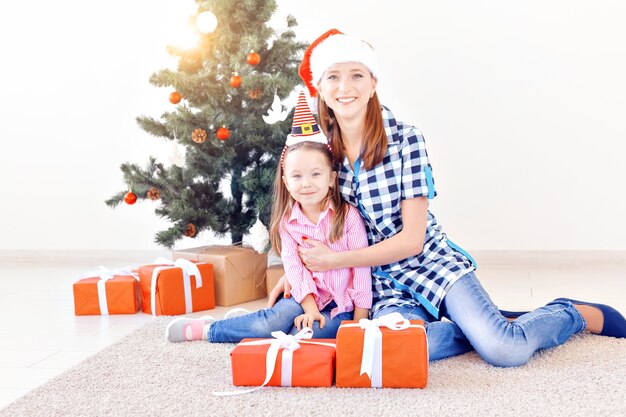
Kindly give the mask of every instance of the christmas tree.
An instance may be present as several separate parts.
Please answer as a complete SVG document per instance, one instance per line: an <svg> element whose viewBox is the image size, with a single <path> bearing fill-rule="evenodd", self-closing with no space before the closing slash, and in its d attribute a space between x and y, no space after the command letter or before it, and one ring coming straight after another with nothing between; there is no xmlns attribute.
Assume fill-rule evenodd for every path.
<svg viewBox="0 0 626 417"><path fill-rule="evenodd" d="M274 0L198 0L198 14L190 17L201 30L199 45L191 50L168 46L168 52L177 58L177 71L163 69L153 74L149 81L153 86L173 88L169 100L176 106L173 111L164 113L159 119L143 116L136 118L142 129L157 137L177 142L186 149L185 158L167 166L150 156L146 167L124 162L121 167L127 188L105 202L113 208L124 201L130 205L141 199L160 200L154 213L171 221L171 227L156 234L155 242L170 249L183 236L195 237L200 231L209 230L219 237L229 232L233 243L239 242L258 218L265 224L269 224L273 180L278 159L291 125L292 116L288 117L281 103L300 82L297 73L297 65L307 44L296 41L293 29L297 23L291 15L286 18L286 30L278 33L266 24L277 9ZM219 190L223 178L230 181L230 197Z"/></svg>

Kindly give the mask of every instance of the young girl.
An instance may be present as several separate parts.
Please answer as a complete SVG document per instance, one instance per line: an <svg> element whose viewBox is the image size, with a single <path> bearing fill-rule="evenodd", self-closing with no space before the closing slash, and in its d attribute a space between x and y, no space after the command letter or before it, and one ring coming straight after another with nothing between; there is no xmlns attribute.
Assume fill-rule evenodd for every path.
<svg viewBox="0 0 626 417"><path fill-rule="evenodd" d="M292 131L283 150L274 185L274 200L270 238L272 246L282 258L287 278L292 288L290 297L281 298L273 307L242 316L216 321L212 318L176 318L166 328L166 338L172 342L203 339L212 342L238 342L245 338L269 338L274 330L294 334L303 327L313 328L315 338L334 338L342 320L368 318L372 300L370 267L339 268L325 272L311 272L303 266L298 255L298 247L305 246L307 239L322 241L334 250L339 252L367 247L367 237L362 219L357 210L344 202L339 191L337 179L338 166L334 164L331 149L316 123L307 105L303 92L297 102Z"/></svg>
<svg viewBox="0 0 626 417"><path fill-rule="evenodd" d="M430 360L435 360L463 353L475 349L482 358L493 365L505 367L522 365L539 349L553 347L563 343L573 335L583 331L616 337L626 337L626 319L610 306L560 298L528 314L508 314L520 317L509 323L479 283L471 256L450 240L429 209L428 200L435 196L434 182L423 136L416 128L397 121L390 110L380 105L376 92L378 68L373 49L367 43L333 29L322 35L306 51L299 71L312 96L317 96L320 125L329 138L335 158L343 164L338 172L342 196L353 206L358 207L366 223L370 247L338 253L322 242L312 241L298 249L304 264L310 271L325 271L335 268L373 266L373 317L399 311L406 319L422 319L427 322ZM269 305L286 285L280 281L270 295ZM439 321L444 316L451 321Z"/></svg>

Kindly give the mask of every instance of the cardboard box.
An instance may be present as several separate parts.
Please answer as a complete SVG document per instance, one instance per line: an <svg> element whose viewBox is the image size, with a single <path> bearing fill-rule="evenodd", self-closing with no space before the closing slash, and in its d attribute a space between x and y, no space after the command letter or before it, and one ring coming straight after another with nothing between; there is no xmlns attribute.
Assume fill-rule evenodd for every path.
<svg viewBox="0 0 626 417"><path fill-rule="evenodd" d="M286 358L284 349L279 349L272 376L267 385L274 386L329 387L333 382L335 363L335 339L309 339L305 341L299 341L300 348L292 352L286 352ZM266 344L256 345L245 345L245 343L269 339L245 339L231 351L231 357L233 380L233 384L239 386L261 386L266 378L266 358L270 345ZM290 360L292 373L284 378L288 381L283 381L283 359ZM315 344L316 343L332 344L332 347Z"/></svg>
<svg viewBox="0 0 626 417"><path fill-rule="evenodd" d="M378 344L373 350L375 359L371 375L371 379L366 373L360 374L363 355L365 330L360 327L358 321L343 321L337 333L337 355L336 386L341 387L382 387L405 388L423 388L427 385L428 373L428 351L426 333L423 321L412 320L409 327L403 330L393 330L384 326L379 327L380 332L376 338Z"/></svg>
<svg viewBox="0 0 626 417"><path fill-rule="evenodd" d="M107 310L104 314L135 314L141 307L141 295L138 280L132 276L115 275L114 277L105 281L104 284ZM98 283L101 279L100 277L91 277L89 278L81 279L73 284L74 303L76 315L99 315L104 313L101 310Z"/></svg>
<svg viewBox="0 0 626 417"><path fill-rule="evenodd" d="M265 276L265 280L268 297L270 292L273 289L279 280L284 274L284 269L283 265L273 265L268 267Z"/></svg>
<svg viewBox="0 0 626 417"><path fill-rule="evenodd" d="M182 268L172 265L145 265L139 267L139 272L143 309L143 313L158 315L178 315L198 311L208 310L215 307L214 277L212 264L198 262L197 266L201 276L202 285L198 288L196 275L190 275L187 283ZM153 274L156 268L157 272L153 281ZM152 307L153 300L155 305L154 311Z"/></svg>
<svg viewBox="0 0 626 417"><path fill-rule="evenodd" d="M250 247L234 246L207 246L196 248L173 251L171 256L174 260L180 258L209 263L213 265L215 285L215 296L216 304L220 306L230 306L266 297L267 295L265 280L265 274L267 267L267 255L258 253Z"/></svg>

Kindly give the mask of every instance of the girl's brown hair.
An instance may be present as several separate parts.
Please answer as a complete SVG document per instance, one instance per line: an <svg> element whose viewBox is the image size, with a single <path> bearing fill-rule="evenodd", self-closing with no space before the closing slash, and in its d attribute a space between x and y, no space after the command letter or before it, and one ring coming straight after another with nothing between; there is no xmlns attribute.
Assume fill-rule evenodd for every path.
<svg viewBox="0 0 626 417"><path fill-rule="evenodd" d="M298 150L315 150L321 152L325 157L332 171L338 173L339 165L333 158L333 155L326 145L320 143L308 141L303 141L290 146L286 148L283 158L276 170L276 174L274 184L274 199L272 211L270 230L270 242L274 251L280 256L281 252L281 247L280 230L285 219L290 215L295 201L288 191L283 181L284 169L283 171L284 160L287 159L288 155ZM343 236L346 216L348 211L347 205L341 196L338 184L338 175L336 175L332 188L329 188L325 203L328 207L328 202L332 201L334 208L334 212L331 224L331 229L329 239L330 242L335 242Z"/></svg>
<svg viewBox="0 0 626 417"><path fill-rule="evenodd" d="M366 111L364 134L362 147L360 151L360 155L363 169L371 169L382 162L387 150L387 137L384 127L384 123L381 111L381 106L376 91L370 100L369 100ZM345 156L340 128L335 117L334 112L318 94L318 113L320 125L323 131L330 140L330 144L333 150L334 157L336 161L343 162Z"/></svg>

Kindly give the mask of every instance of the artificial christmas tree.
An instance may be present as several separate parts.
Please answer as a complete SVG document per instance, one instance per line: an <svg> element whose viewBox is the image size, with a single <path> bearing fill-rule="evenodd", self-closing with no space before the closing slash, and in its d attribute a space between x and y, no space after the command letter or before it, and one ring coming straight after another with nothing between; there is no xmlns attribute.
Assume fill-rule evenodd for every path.
<svg viewBox="0 0 626 417"><path fill-rule="evenodd" d="M273 180L278 158L291 124L291 117L272 119L272 124L265 123L262 116L272 110L272 99L276 96L286 98L300 82L297 72L301 54L308 44L296 41L292 28L296 26L295 18L288 16L285 31L279 33L266 25L276 8L276 1L260 0L235 1L229 0L198 1L197 23L202 33L197 47L192 49L168 48L169 52L178 58L177 71L165 69L151 75L150 83L158 87L166 87L178 93L168 99L177 106L173 111L164 113L159 119L143 116L136 119L141 127L154 136L178 142L186 148L185 162L166 166L151 156L145 168L129 163L122 164L121 168L127 188L105 202L112 207L116 207L130 190L141 200L146 198L160 202L154 213L173 222L169 229L156 233L156 242L170 249L179 238L192 235L189 225L194 226L193 235L207 229L219 236L230 233L233 244L240 241L258 217L265 225L269 224ZM219 190L222 179L230 180L230 196L226 196ZM153 193L147 194L151 190L158 190L159 197L155 199ZM238 78L233 82L234 72Z"/></svg>

